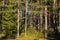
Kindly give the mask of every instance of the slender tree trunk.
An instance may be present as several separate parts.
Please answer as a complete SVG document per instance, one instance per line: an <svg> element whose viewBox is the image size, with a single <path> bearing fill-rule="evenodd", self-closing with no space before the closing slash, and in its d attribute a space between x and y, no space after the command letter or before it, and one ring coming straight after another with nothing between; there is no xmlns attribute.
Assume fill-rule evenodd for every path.
<svg viewBox="0 0 60 40"><path fill-rule="evenodd" d="M49 27L51 27L51 21L50 22L51 18L50 18L50 10L49 10ZM50 9L50 8L49 8Z"/></svg>
<svg viewBox="0 0 60 40"><path fill-rule="evenodd" d="M42 14L40 14L40 28L42 28ZM41 31L42 33L42 30Z"/></svg>
<svg viewBox="0 0 60 40"><path fill-rule="evenodd" d="M47 31L48 33L47 28L47 6L45 6L45 40L49 40L47 38Z"/></svg>
<svg viewBox="0 0 60 40"><path fill-rule="evenodd" d="M37 16L38 14L38 31L39 33L40 25L40 21L39 23L40 19L39 21L40 17L40 14L38 12ZM39 0L37 0L38 4L39 5L40 5ZM38 11L41 11L39 9L38 7Z"/></svg>
<svg viewBox="0 0 60 40"><path fill-rule="evenodd" d="M17 24L18 24L17 29L17 39L19 40L19 24L20 26L19 20L20 16L19 18L20 12L20 1L18 0L18 13Z"/></svg>
<svg viewBox="0 0 60 40"><path fill-rule="evenodd" d="M57 3L56 5L56 0L53 0L53 10L54 8L53 12L54 16L53 17L54 28L54 32L56 32L57 27L55 26L57 25L56 22L56 7Z"/></svg>
<svg viewBox="0 0 60 40"><path fill-rule="evenodd" d="M37 13L38 17L38 33L40 29L40 21L39 18L40 20L40 15L38 14Z"/></svg>
<svg viewBox="0 0 60 40"><path fill-rule="evenodd" d="M30 21L30 27L33 27L34 21L33 23L34 17L33 11L31 14ZM32 6L31 6L31 10L32 12L34 7ZM33 3L33 0L31 0L31 3Z"/></svg>
<svg viewBox="0 0 60 40"><path fill-rule="evenodd" d="M59 12L59 27L60 25L60 10Z"/></svg>
<svg viewBox="0 0 60 40"><path fill-rule="evenodd" d="M25 37L27 34L27 19L28 7L28 0L26 0L26 8L25 19Z"/></svg>
<svg viewBox="0 0 60 40"><path fill-rule="evenodd" d="M17 38L19 38L19 8L18 10L18 22L17 33Z"/></svg>
<svg viewBox="0 0 60 40"><path fill-rule="evenodd" d="M42 16L43 14L44 13L40 14L40 21L41 19L40 23L42 29L42 20L43 22ZM41 12L43 12L43 8L41 8ZM42 4L42 0L41 1L41 7L43 3ZM42 30L41 31L42 33Z"/></svg>
<svg viewBox="0 0 60 40"><path fill-rule="evenodd" d="M33 27L32 21L33 23L32 18L32 14L31 12L30 21L30 27ZM31 9L32 11L32 7L31 5ZM31 4L32 2L32 0L31 0Z"/></svg>

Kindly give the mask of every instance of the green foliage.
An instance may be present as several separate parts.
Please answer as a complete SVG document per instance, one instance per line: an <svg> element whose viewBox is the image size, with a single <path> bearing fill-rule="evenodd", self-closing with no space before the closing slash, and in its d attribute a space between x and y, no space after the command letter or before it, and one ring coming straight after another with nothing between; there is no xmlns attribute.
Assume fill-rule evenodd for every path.
<svg viewBox="0 0 60 40"><path fill-rule="evenodd" d="M0 28L2 26L2 34L1 35L2 37L6 36L6 37L16 37L16 34L17 34L17 10L19 9L17 7L18 6L17 3L19 2L17 0L9 0L7 1L7 4L4 4L4 2L5 0L0 0L0 7L1 7L0 13L1 12L2 15L2 19L0 20L0 22L2 22L2 24L0 25ZM30 15L31 13L34 13L32 14L33 16L39 14L39 15L42 14L43 17L42 19L42 22L44 20L43 18L44 18L45 14L43 14L45 10L44 8L45 8L45 6L49 6L47 7L48 8L47 10L49 11L47 13L49 13L50 12L50 15L47 14L48 16L51 16L53 12L52 11L55 10L52 8L53 7L53 1L50 0L44 0L42 1L41 5L39 1L33 2L32 3L28 3L28 6L30 6L28 7L28 11L30 11ZM43 31L42 28L40 30L42 30L42 31L38 32L34 27L29 27L29 26L26 28L27 31L26 32L27 33L27 36L25 37L25 23L24 23L25 22L25 17L22 17L20 21L22 25L22 26L20 27L20 32L21 32L21 34L20 37L22 38L22 37L28 39L29 40L29 39L33 39L33 40L39 40L39 39L44 37ZM24 12L26 12L25 8L26 9L26 4L25 4L25 1L19 0L21 5L20 6L21 7L21 11L24 10ZM53 31L52 29L49 29L49 34L51 34ZM34 23L36 20L34 20L35 17L37 18L37 16L35 16L34 18L32 17L32 20L34 20ZM4 6L6 6L8 8L5 10L5 7ZM30 21L30 19L27 17L28 20L27 21ZM29 25L30 22L27 25ZM24 16L26 16L25 14ZM47 3L47 4L44 3ZM60 32L60 29L59 32ZM47 4L49 4L47 5ZM33 14L35 14L33 15ZM39 19L40 20L40 18ZM16 1L17 1L17 2ZM48 2L48 3L47 2ZM15 3L16 3L16 4ZM2 10L2 11L1 11ZM22 12L23 13L23 12ZM29 13L29 12L28 12ZM37 20L38 21L38 20ZM36 23L37 24L37 23ZM35 25L35 24L34 25ZM49 36L50 36L50 35Z"/></svg>
<svg viewBox="0 0 60 40"><path fill-rule="evenodd" d="M13 4L10 4L15 2L15 0L9 0L9 4L7 5L8 4L4 5L7 7L7 10L4 10L4 7L3 10L1 11L3 15L2 18L1 23L2 21L2 33L7 37L16 37L17 31L17 15L16 10L18 10L13 8L17 5ZM5 6L1 6L3 7ZM5 0L3 0L3 1L4 1Z"/></svg>

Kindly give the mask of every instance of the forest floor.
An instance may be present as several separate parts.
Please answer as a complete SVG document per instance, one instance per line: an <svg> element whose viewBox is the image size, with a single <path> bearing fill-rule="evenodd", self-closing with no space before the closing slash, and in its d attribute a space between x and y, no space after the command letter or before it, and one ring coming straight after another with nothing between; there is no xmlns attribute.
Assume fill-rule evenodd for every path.
<svg viewBox="0 0 60 40"><path fill-rule="evenodd" d="M52 37L48 38L48 40L60 40L60 33L58 32L55 33L54 34L53 32Z"/></svg>
<svg viewBox="0 0 60 40"><path fill-rule="evenodd" d="M44 40L44 38L40 38L38 39L34 37L28 36L27 37L23 36L24 37L20 37L19 40ZM60 33L56 33L52 34L54 36L47 39L49 40L60 40ZM18 40L16 39L10 39L4 38L0 38L0 40Z"/></svg>

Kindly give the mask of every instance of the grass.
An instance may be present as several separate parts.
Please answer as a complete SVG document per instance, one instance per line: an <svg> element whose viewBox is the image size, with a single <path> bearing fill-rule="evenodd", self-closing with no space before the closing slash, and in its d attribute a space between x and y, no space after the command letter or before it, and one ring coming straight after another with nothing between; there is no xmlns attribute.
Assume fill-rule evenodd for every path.
<svg viewBox="0 0 60 40"><path fill-rule="evenodd" d="M27 35L25 37L25 33L23 33L21 34L19 39L22 40L44 40L44 37L42 32L38 32L34 29L33 28L29 28L27 32ZM33 30L33 31L32 32L32 30Z"/></svg>
<svg viewBox="0 0 60 40"><path fill-rule="evenodd" d="M5 35L6 34L0 33L0 38L4 37Z"/></svg>
<svg viewBox="0 0 60 40"><path fill-rule="evenodd" d="M25 37L25 32L22 32L18 40L39 40L44 40L44 36L42 32L38 32L35 28L29 28L29 30L28 28L26 32L27 34ZM4 36L4 34L0 34L0 36ZM10 40L8 37L7 40ZM15 40L17 40L17 39L18 38L14 39ZM12 38L11 40L13 40Z"/></svg>
<svg viewBox="0 0 60 40"><path fill-rule="evenodd" d="M24 36L19 38L21 39L19 40L44 40L44 38L39 38L39 39L32 36Z"/></svg>

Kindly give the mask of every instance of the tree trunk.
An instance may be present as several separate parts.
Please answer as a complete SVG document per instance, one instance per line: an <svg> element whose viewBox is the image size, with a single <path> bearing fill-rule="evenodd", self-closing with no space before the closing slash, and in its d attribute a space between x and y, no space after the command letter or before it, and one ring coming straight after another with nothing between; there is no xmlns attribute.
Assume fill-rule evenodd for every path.
<svg viewBox="0 0 60 40"><path fill-rule="evenodd" d="M56 0L53 0L53 10L54 8L53 13L54 16L53 17L54 28L54 32L56 32L57 27L56 24L57 26L56 21L56 9L57 3L56 5Z"/></svg>
<svg viewBox="0 0 60 40"><path fill-rule="evenodd" d="M42 17L43 13L41 14L40 15L40 25L42 29L42 21L43 21ZM43 8L41 8L41 12L43 12ZM42 4L42 0L41 1L41 7L43 3ZM42 33L42 30L41 31Z"/></svg>
<svg viewBox="0 0 60 40"><path fill-rule="evenodd" d="M33 23L32 18L32 14L31 12L30 21L30 27L33 27L32 21ZM33 9L31 5L31 11ZM31 4L32 2L32 0L31 0Z"/></svg>
<svg viewBox="0 0 60 40"><path fill-rule="evenodd" d="M41 16L40 15L42 14L39 13L40 11L40 1L42 0L37 0L39 7L37 8L38 10L38 14L37 13L38 18L37 16L38 20L38 33L40 30L40 25L41 21L40 20Z"/></svg>
<svg viewBox="0 0 60 40"><path fill-rule="evenodd" d="M42 14L40 14L40 28L42 28ZM42 33L42 30L41 31Z"/></svg>
<svg viewBox="0 0 60 40"><path fill-rule="evenodd" d="M19 18L20 12L19 13L20 9L20 1L18 0L18 14L17 25L18 23L17 30L17 39L19 39L19 23L20 25L19 20L20 16Z"/></svg>
<svg viewBox="0 0 60 40"><path fill-rule="evenodd" d="M60 25L60 9L59 11L59 27Z"/></svg>
<svg viewBox="0 0 60 40"><path fill-rule="evenodd" d="M18 10L18 20L17 18L18 22L17 33L17 38L19 38L19 8Z"/></svg>
<svg viewBox="0 0 60 40"><path fill-rule="evenodd" d="M47 31L48 33L47 28L47 6L45 6L45 40L49 40L47 38Z"/></svg>
<svg viewBox="0 0 60 40"><path fill-rule="evenodd" d="M26 0L26 8L25 19L25 37L27 34L27 19L28 7L28 0Z"/></svg>

